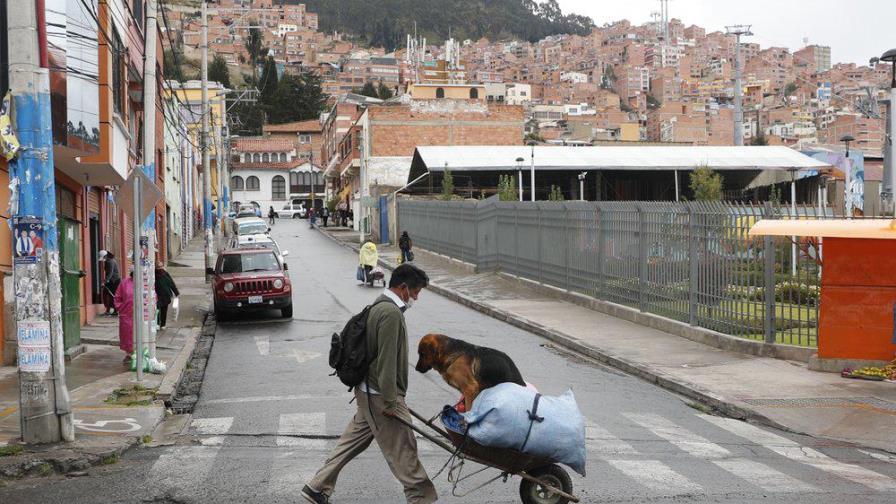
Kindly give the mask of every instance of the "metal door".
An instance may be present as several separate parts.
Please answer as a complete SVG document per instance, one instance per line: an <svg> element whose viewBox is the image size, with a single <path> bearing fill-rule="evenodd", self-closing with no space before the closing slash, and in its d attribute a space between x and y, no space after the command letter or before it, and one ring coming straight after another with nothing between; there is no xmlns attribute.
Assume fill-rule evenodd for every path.
<svg viewBox="0 0 896 504"><path fill-rule="evenodd" d="M60 217L58 221L58 235L62 300L62 309L64 348L67 350L80 344L80 279L83 275L80 264L79 226L76 221Z"/></svg>

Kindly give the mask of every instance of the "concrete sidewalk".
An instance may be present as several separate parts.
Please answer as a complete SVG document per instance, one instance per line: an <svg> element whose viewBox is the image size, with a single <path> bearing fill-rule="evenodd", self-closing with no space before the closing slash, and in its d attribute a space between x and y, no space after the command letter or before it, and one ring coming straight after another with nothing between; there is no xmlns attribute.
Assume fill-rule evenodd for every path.
<svg viewBox="0 0 896 504"><path fill-rule="evenodd" d="M149 440L149 436L165 416L165 402L173 395L202 328L210 303L209 290L204 281L203 241L201 237L193 240L178 258L169 264L168 269L181 293L178 319L169 309L168 327L157 336L157 357L169 367L164 375L145 373L142 384L136 383L136 375L122 360L125 354L118 347L118 317L100 317L81 329L81 339L86 348L85 352L66 363L66 375L76 427L76 442L24 447L21 453L11 456L0 456L0 478L42 475L52 472L82 471L93 465L112 462L128 448ZM19 386L16 367L0 368L0 446L17 447L20 437L20 421L18 409ZM130 390L132 394L122 395L123 390Z"/></svg>
<svg viewBox="0 0 896 504"><path fill-rule="evenodd" d="M896 452L896 382L875 382L840 378L838 374L809 371L805 363L743 354L711 347L678 336L624 320L563 300L561 291L498 273L476 273L471 266L415 248L415 264L426 270L432 281L431 289L462 304L543 336L557 344L618 368L699 402L729 416L753 421L804 434ZM358 233L344 228L321 228L322 232L346 246L358 249ZM382 266L392 269L397 264L398 250L392 246L379 246Z"/></svg>

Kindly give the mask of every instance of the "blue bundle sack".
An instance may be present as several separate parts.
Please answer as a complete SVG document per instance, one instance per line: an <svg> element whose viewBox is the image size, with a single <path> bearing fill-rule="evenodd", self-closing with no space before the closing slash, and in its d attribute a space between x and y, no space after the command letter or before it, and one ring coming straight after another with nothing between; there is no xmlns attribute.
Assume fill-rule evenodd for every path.
<svg viewBox="0 0 896 504"><path fill-rule="evenodd" d="M474 402L471 411L463 414L467 424L469 438L484 446L514 449L526 453L545 457L568 466L581 475L585 475L586 449L585 444L585 422L570 389L560 396L539 396L536 415L540 420L530 420L537 392L513 383L504 383L482 391Z"/></svg>

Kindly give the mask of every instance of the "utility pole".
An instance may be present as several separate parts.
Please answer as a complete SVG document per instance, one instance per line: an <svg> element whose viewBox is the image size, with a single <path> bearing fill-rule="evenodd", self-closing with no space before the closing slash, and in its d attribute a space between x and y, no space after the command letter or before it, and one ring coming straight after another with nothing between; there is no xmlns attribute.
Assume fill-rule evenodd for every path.
<svg viewBox="0 0 896 504"><path fill-rule="evenodd" d="M881 56L880 60L891 63L891 79L889 97L886 110L887 116L886 135L884 145L884 155L886 160L884 170L882 197L882 209L884 214L896 217L896 144L894 140L896 136L896 49L890 49Z"/></svg>
<svg viewBox="0 0 896 504"><path fill-rule="evenodd" d="M19 405L22 440L29 444L74 441L74 427L65 374L61 300L60 258L57 239L54 164L47 44L44 2L40 0L7 0L0 7L8 11L9 73L14 115L15 134L21 146L16 157L10 161L10 178L13 191L10 200L10 212L13 217L13 283L15 287L15 324L18 347ZM32 232L43 240L43 248L36 250L30 236Z"/></svg>
<svg viewBox="0 0 896 504"><path fill-rule="evenodd" d="M209 150L209 117L210 111L208 93L208 33L207 0L201 0L201 70L202 130L200 146L202 150L203 168L203 210L205 234L205 265L206 271L213 267L212 260L214 236L213 238L211 191L211 180ZM205 281L209 281L208 274Z"/></svg>
<svg viewBox="0 0 896 504"><path fill-rule="evenodd" d="M735 110L734 117L734 146L743 146L743 115L741 74L742 70L741 65L740 51L741 43L741 36L750 36L754 34L750 31L751 25L735 25L726 27L727 34L736 36L735 60L734 103Z"/></svg>
<svg viewBox="0 0 896 504"><path fill-rule="evenodd" d="M146 5L144 76L144 135L143 156L144 172L153 183L157 180L155 160L157 77L157 7L156 0L147 0ZM137 290L143 290L143 295L150 298L139 303L140 317L133 326L136 333L138 326L143 326L146 334L150 360L156 358L156 334L154 321L155 305L155 284L154 269L156 242L156 212L152 211L144 224L147 244L147 252L146 263L140 263L140 267L144 269L143 273L147 277L140 283L134 282L135 300ZM137 352L142 361L142 346L136 346ZM142 374L142 368L138 365L138 374ZM144 310L144 303L149 307ZM135 337L135 341L143 342Z"/></svg>

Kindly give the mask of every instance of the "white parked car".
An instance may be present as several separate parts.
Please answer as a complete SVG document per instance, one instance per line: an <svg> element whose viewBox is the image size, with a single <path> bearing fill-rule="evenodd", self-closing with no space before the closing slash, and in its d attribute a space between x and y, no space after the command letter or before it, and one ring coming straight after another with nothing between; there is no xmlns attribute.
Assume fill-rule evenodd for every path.
<svg viewBox="0 0 896 504"><path fill-rule="evenodd" d="M246 235L236 235L231 238L228 248L264 248L274 251L281 263L285 262L284 258L289 255L289 251L281 250L275 240L266 234L250 234Z"/></svg>
<svg viewBox="0 0 896 504"><path fill-rule="evenodd" d="M304 204L300 203L291 202L285 204L283 208L275 211L278 218L306 218L306 210Z"/></svg>
<svg viewBox="0 0 896 504"><path fill-rule="evenodd" d="M265 220L257 217L246 217L242 218L238 218L233 221L233 226L234 234L238 236L243 235L264 234L269 232L270 228Z"/></svg>

